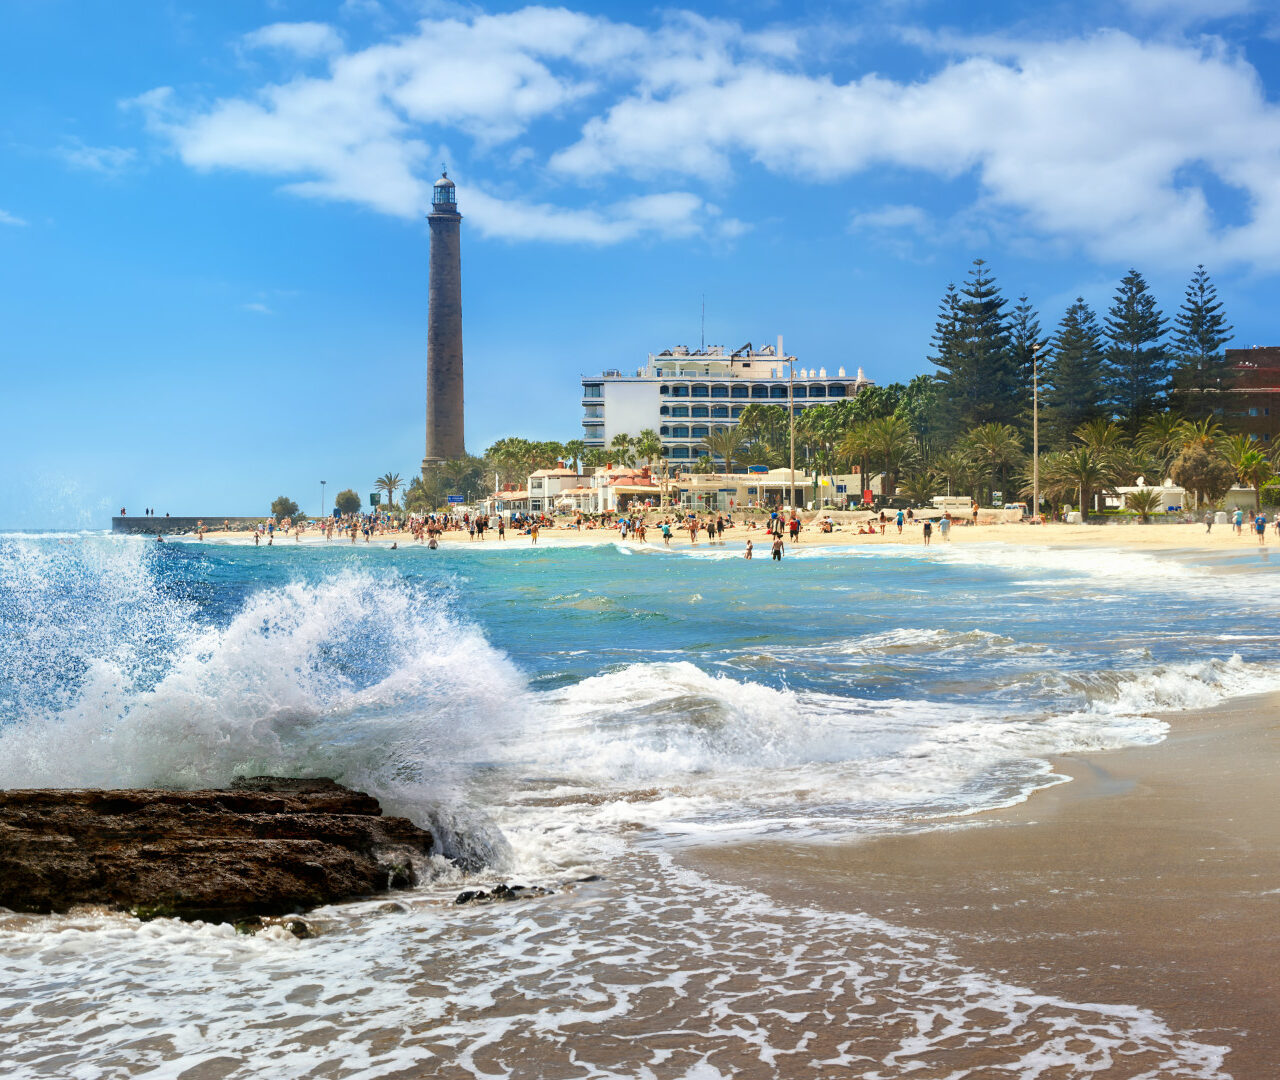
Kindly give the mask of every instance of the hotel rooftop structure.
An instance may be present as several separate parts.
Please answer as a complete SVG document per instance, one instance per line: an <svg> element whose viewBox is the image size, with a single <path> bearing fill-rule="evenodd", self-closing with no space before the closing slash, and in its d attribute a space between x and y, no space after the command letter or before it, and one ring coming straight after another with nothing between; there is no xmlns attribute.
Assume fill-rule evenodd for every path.
<svg viewBox="0 0 1280 1080"><path fill-rule="evenodd" d="M647 364L632 375L613 370L582 378L583 438L588 447L606 447L617 434L635 435L648 428L660 433L665 456L674 462L699 458L698 446L713 429L735 425L745 407L751 403L787 406L789 399L797 413L807 407L850 398L872 384L858 367L856 375L849 378L844 367L835 369L798 367L795 357L783 353L781 337L777 344L755 348L750 342L730 353L721 345L691 352L686 346L649 354Z"/></svg>

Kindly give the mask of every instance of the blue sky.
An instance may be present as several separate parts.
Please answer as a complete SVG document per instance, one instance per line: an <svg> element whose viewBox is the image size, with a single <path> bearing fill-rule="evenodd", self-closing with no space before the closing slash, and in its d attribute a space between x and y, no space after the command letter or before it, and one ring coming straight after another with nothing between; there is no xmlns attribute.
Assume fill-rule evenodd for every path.
<svg viewBox="0 0 1280 1080"><path fill-rule="evenodd" d="M707 343L735 346L785 335L788 349L812 366L858 366L883 383L925 370L937 300L976 255L988 259L1009 296L1027 292L1050 327L1077 294L1104 309L1121 274L1137 266L1172 310L1197 262L1210 268L1242 345L1280 342L1273 301L1280 263L1280 19L1265 0L1129 0L1115 3L747 2L654 8L596 2L560 8L386 0L116 0L4 0L0 27L0 358L7 429L0 481L0 527L99 526L122 505L185 514L261 513L280 492L318 511L319 479L366 493L387 469L411 476L422 458L428 187L447 160L463 214L468 446L476 453L506 433L567 440L580 434L579 375L636 366L650 350L697 342L704 293Z"/></svg>

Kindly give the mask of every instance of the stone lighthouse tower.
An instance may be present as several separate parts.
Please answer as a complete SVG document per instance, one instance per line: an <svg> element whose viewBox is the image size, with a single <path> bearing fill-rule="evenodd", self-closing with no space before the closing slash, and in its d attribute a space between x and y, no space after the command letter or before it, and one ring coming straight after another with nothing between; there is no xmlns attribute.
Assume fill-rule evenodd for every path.
<svg viewBox="0 0 1280 1080"><path fill-rule="evenodd" d="M430 230L430 248L425 451L423 471L443 461L460 458L464 453L464 418L463 355L460 266L460 215L457 211L455 186L445 172L434 184L432 208L428 218Z"/></svg>

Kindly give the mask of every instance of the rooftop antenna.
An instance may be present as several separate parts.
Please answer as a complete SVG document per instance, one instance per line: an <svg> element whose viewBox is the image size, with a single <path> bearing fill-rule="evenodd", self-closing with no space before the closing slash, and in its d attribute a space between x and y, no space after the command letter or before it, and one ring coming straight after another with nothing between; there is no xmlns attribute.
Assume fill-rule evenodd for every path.
<svg viewBox="0 0 1280 1080"><path fill-rule="evenodd" d="M705 291L702 295L701 312L701 348L704 353L705 351Z"/></svg>

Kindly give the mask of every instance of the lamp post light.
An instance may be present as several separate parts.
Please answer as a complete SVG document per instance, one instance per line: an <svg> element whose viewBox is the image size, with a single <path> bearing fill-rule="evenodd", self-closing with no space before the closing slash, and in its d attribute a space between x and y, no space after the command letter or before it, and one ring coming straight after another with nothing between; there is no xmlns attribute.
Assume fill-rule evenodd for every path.
<svg viewBox="0 0 1280 1080"><path fill-rule="evenodd" d="M1038 519L1040 515L1039 459L1038 420L1038 353L1041 347L1037 342L1033 347L1033 510L1034 518Z"/></svg>
<svg viewBox="0 0 1280 1080"><path fill-rule="evenodd" d="M325 515L325 508L326 504L325 495L325 486L328 481L322 480L320 481L322 492L322 505L321 520Z"/></svg>

